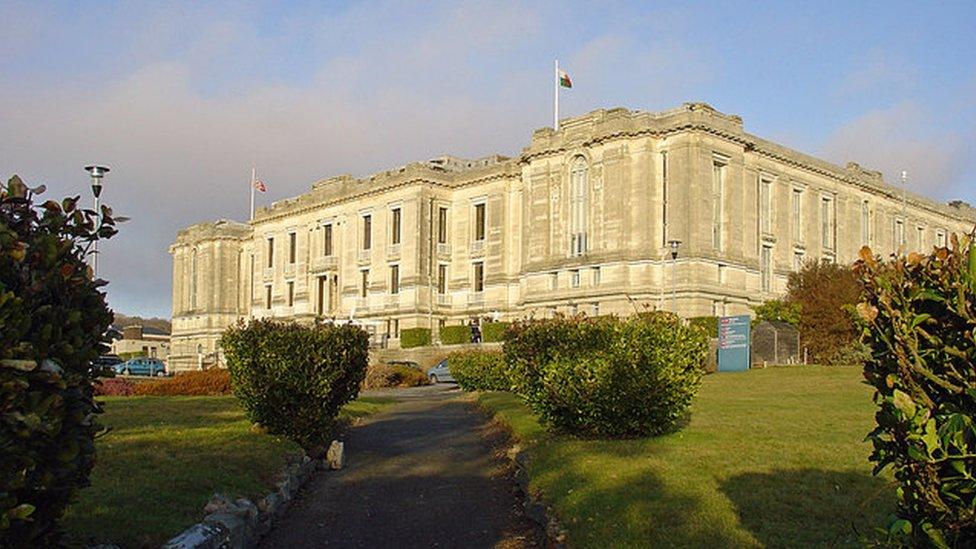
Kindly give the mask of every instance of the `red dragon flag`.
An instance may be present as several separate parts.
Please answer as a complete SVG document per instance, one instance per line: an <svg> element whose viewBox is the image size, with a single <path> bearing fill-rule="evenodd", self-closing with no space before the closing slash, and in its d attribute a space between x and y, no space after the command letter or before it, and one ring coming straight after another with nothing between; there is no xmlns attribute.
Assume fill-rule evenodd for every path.
<svg viewBox="0 0 976 549"><path fill-rule="evenodd" d="M567 72L560 70L558 60L556 60L554 66L554 73L555 79L554 83L553 104L553 127L555 131L559 131L559 92L560 88L572 89L572 82Z"/></svg>
<svg viewBox="0 0 976 549"><path fill-rule="evenodd" d="M267 190L265 183L259 180L256 180L254 184L254 188L260 192L265 193Z"/></svg>
<svg viewBox="0 0 976 549"><path fill-rule="evenodd" d="M568 88L572 88L572 82L569 76L566 72L562 70L558 70L558 79L560 87Z"/></svg>

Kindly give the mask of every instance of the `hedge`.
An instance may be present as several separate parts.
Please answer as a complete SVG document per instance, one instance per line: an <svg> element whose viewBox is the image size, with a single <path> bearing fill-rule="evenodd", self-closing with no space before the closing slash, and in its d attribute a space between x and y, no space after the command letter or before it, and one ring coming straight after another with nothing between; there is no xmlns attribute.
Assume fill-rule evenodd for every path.
<svg viewBox="0 0 976 549"><path fill-rule="evenodd" d="M44 192L43 186L31 190L15 175L0 191L0 448L0 547L60 547L62 534L57 524L68 505L89 482L89 475L96 462L95 436L105 430L96 419L101 409L94 399L93 383L102 372L91 366L108 348L104 335L113 318L104 294L105 281L93 279L86 258L93 242L116 234L111 208L102 206L101 221L94 211L79 209L79 196L35 205L36 196Z"/></svg>
<svg viewBox="0 0 976 549"><path fill-rule="evenodd" d="M442 345L451 345L471 343L471 330L469 326L463 325L455 325L451 326L445 326L440 329L440 340Z"/></svg>
<svg viewBox="0 0 976 549"><path fill-rule="evenodd" d="M701 384L708 347L708 337L701 328L684 325L678 317L670 313L647 313L623 319L614 318L558 317L550 319L525 321L513 325L506 338L504 349L509 376L515 389L549 429L585 436L614 437L632 437L663 434L677 430L687 419L691 402Z"/></svg>
<svg viewBox="0 0 976 549"><path fill-rule="evenodd" d="M215 396L232 394L231 378L228 370L221 368L208 369L210 370L178 372L171 378L144 382L136 384L133 394L140 395L171 396Z"/></svg>
<svg viewBox="0 0 976 549"><path fill-rule="evenodd" d="M482 324L482 338L484 342L503 342L506 331L511 323L509 322L490 322Z"/></svg>
<svg viewBox="0 0 976 549"><path fill-rule="evenodd" d="M461 388L467 391L486 390L509 390L511 386L506 367L504 353L496 350L468 350L452 352L448 357L449 370Z"/></svg>
<svg viewBox="0 0 976 549"><path fill-rule="evenodd" d="M878 407L875 416L877 426L867 437L872 443L875 475L889 467L900 484L897 517L888 527L889 543L912 546L949 547L976 547L976 346L973 336L976 326L976 248L969 237L961 243L953 234L950 248L939 248L930 256L911 254L884 262L865 247L854 269L865 299L856 307L863 323L862 339L872 351L864 366L864 378L875 390L873 398Z"/></svg>
<svg viewBox="0 0 976 549"><path fill-rule="evenodd" d="M363 387L367 389L401 387L411 387L427 385L429 381L426 374L418 369L400 364L386 364L377 363L368 365Z"/></svg>
<svg viewBox="0 0 976 549"><path fill-rule="evenodd" d="M340 408L357 396L366 373L368 358L369 337L366 331L353 325L312 324L304 325L259 319L246 324L242 322L226 331L219 342L226 355L234 393L240 400L250 420L264 427L269 433L284 435L298 444L312 457L323 455L332 436Z"/></svg>
<svg viewBox="0 0 976 549"><path fill-rule="evenodd" d="M701 316L699 317L692 317L688 319L690 325L702 328L708 336L713 338L718 336L718 316Z"/></svg>
<svg viewBox="0 0 976 549"><path fill-rule="evenodd" d="M411 328L400 330L400 345L403 349L430 345L431 341L431 332L429 328L417 327L419 328Z"/></svg>

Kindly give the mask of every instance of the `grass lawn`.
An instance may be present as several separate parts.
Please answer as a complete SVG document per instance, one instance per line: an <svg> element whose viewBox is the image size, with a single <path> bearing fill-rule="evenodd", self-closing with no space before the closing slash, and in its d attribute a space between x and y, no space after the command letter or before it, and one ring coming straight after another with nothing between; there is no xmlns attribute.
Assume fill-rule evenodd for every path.
<svg viewBox="0 0 976 549"><path fill-rule="evenodd" d="M530 450L532 488L542 491L570 532L570 545L582 547L768 547L857 546L859 534L871 535L894 509L895 495L890 477L873 478L868 460L871 445L861 441L874 424L870 389L860 383L860 369L805 366L708 375L692 409L692 423L679 433L653 439L623 440L583 440L546 434L525 406L510 393L478 393L478 402L496 414Z"/></svg>
<svg viewBox="0 0 976 549"><path fill-rule="evenodd" d="M258 497L269 491L275 474L283 467L285 454L299 452L295 445L279 437L253 433L235 397L104 397L107 412L99 419L113 430L97 441L98 461L91 479L93 485L82 490L79 500L69 508L64 525L72 537L84 541L110 541L126 547L156 547L201 518L203 507L215 491L234 496ZM347 405L340 416L351 419L373 413L391 401L363 398Z"/></svg>

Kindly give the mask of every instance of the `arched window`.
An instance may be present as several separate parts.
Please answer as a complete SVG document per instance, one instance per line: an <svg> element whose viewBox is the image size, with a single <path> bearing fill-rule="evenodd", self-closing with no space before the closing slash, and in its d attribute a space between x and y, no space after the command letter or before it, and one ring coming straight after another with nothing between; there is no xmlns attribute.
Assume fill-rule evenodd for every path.
<svg viewBox="0 0 976 549"><path fill-rule="evenodd" d="M588 200L588 167L586 159L579 155L573 160L570 171L571 231L571 255L581 255L587 251L587 222Z"/></svg>

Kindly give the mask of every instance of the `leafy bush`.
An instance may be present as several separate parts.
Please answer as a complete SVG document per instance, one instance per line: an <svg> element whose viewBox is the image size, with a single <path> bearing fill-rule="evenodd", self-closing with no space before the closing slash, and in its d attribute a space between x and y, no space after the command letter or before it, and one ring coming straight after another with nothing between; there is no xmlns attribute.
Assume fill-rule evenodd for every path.
<svg viewBox="0 0 976 549"><path fill-rule="evenodd" d="M754 308L756 322L766 321L777 322L785 322L795 326L799 325L801 316L801 307L798 302L790 301L783 299L771 299Z"/></svg>
<svg viewBox="0 0 976 549"><path fill-rule="evenodd" d="M702 316L700 317L692 317L688 319L690 325L698 327L704 330L709 337L717 337L718 331L718 317L714 316Z"/></svg>
<svg viewBox="0 0 976 549"><path fill-rule="evenodd" d="M403 349L430 345L431 341L431 332L429 328L411 328L401 330L400 335L400 344Z"/></svg>
<svg viewBox="0 0 976 549"><path fill-rule="evenodd" d="M708 346L708 336L698 327L684 325L675 315L668 313L647 313L624 319L605 317L591 319L583 317L567 318L563 317L518 323L509 330L504 349L509 375L515 388L545 424L552 428L581 435L627 437L663 434L676 430L687 416L689 406L701 383Z"/></svg>
<svg viewBox="0 0 976 549"><path fill-rule="evenodd" d="M860 332L854 308L861 298L861 290L853 273L849 267L825 261L808 261L801 270L790 274L788 278L786 301L799 308L798 329L802 346L807 347L811 362L822 364L841 364L833 361L838 357L852 356L841 351L857 342Z"/></svg>
<svg viewBox="0 0 976 549"><path fill-rule="evenodd" d="M130 352L121 352L116 355L123 361L127 361L133 358L141 358L147 356L145 352L141 351L134 351Z"/></svg>
<svg viewBox="0 0 976 549"><path fill-rule="evenodd" d="M894 539L913 546L954 547L976 547L976 378L974 332L976 328L976 248L968 238L961 244L953 234L950 248L939 248L930 256L912 254L883 263L865 247L854 269L864 290L864 300L857 309L865 323L863 339L872 353L863 370L868 384L874 387L877 426L868 436L873 445L874 474L890 466L900 484L898 518L888 529Z"/></svg>
<svg viewBox="0 0 976 549"><path fill-rule="evenodd" d="M97 381L94 386L94 396L130 396L135 394L136 383L124 378L109 378L103 380Z"/></svg>
<svg viewBox="0 0 976 549"><path fill-rule="evenodd" d="M457 325L453 326L445 326L440 329L440 340L443 345L450 345L471 343L471 331L469 326L461 325Z"/></svg>
<svg viewBox="0 0 976 549"><path fill-rule="evenodd" d="M212 396L233 394L229 371L222 368L214 368L209 370L180 372L175 374L172 378L144 382L136 384L134 394L139 395L166 396Z"/></svg>
<svg viewBox="0 0 976 549"><path fill-rule="evenodd" d="M219 341L226 355L234 392L240 400L250 420L261 425L270 433L284 435L298 444L311 456L323 455L332 435L340 408L357 396L366 373L369 339L365 331L352 325L313 324L303 325L262 319L240 324L227 330Z"/></svg>
<svg viewBox="0 0 976 549"><path fill-rule="evenodd" d="M505 362L505 354L500 351L474 350L452 352L448 357L449 368L451 373L461 388L468 391L483 390L509 390L511 386Z"/></svg>
<svg viewBox="0 0 976 549"><path fill-rule="evenodd" d="M35 206L34 198L45 190L41 187L31 190L15 175L0 192L0 449L0 547L58 547L61 534L56 524L81 487L87 486L95 460L94 437L104 429L94 418L101 410L94 400L93 383L101 372L92 367L92 361L109 350L103 335L113 319L100 288L107 283L93 279L85 258L93 242L116 234L111 209L103 206L101 224L95 211L78 209L79 196Z"/></svg>
<svg viewBox="0 0 976 549"><path fill-rule="evenodd" d="M482 338L484 342L499 342L504 341L505 334L511 323L509 322L490 322L482 324Z"/></svg>
<svg viewBox="0 0 976 549"><path fill-rule="evenodd" d="M365 379L362 387L367 389L401 387L412 387L430 384L427 376L420 370L400 364L391 364L371 363L367 368Z"/></svg>

